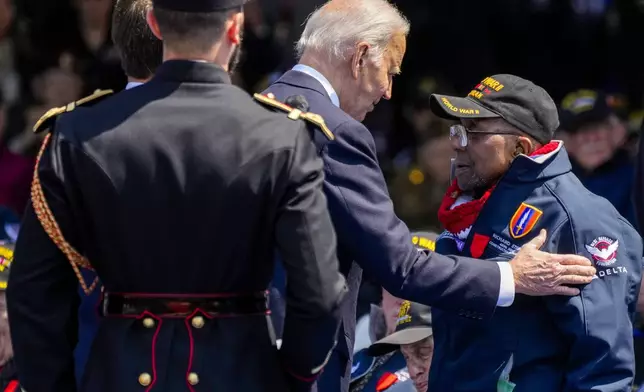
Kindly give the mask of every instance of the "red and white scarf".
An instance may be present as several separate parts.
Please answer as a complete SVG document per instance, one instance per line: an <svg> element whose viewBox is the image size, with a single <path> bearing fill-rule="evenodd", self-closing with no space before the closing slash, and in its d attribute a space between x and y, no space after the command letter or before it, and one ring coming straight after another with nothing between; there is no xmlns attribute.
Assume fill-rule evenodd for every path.
<svg viewBox="0 0 644 392"><path fill-rule="evenodd" d="M444 228L452 235L458 239L459 249L467 238L473 225L482 209L492 193L496 184L495 184L479 198L475 199L471 196L464 193L458 186L455 179L447 190L438 212L438 217ZM558 150L562 143L559 141L552 141L533 152L530 156L531 159L541 163L547 159L548 155Z"/></svg>

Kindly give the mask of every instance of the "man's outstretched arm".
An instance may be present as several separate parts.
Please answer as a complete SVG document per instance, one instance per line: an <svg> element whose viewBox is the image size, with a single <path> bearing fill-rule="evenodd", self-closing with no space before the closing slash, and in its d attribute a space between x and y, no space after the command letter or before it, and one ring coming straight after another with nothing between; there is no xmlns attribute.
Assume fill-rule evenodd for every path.
<svg viewBox="0 0 644 392"><path fill-rule="evenodd" d="M360 123L348 122L333 130L337 140L327 144L323 157L325 164L325 190L340 246L349 251L359 265L395 296L461 313L465 317L486 318L491 316L496 306L510 306L516 292L531 295L545 295L554 294L575 295L579 290L565 287L566 284L590 283L594 270L587 258L575 255L565 256L548 254L537 250L545 238L524 247L510 264L483 262L479 260L441 255L428 251L418 251L412 244L409 229L396 215L377 161L374 141L368 130Z"/></svg>

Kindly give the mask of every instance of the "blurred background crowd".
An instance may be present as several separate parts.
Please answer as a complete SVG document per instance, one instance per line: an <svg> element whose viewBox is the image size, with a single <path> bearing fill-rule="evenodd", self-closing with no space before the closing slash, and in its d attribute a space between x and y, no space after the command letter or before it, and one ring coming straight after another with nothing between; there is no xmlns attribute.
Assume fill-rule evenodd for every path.
<svg viewBox="0 0 644 392"><path fill-rule="evenodd" d="M381 102L365 121L376 140L381 164L389 184L397 213L414 230L440 231L436 213L449 180L451 151L448 135L448 123L433 116L429 110L429 95L435 92L464 95L483 77L497 73L512 73L528 79L545 88L560 105L562 123L559 138L564 140L577 174L590 190L609 199L628 220L635 221L630 197L633 180L633 162L644 112L644 69L639 61L644 28L644 0L457 0L445 1L401 0L394 2L409 19L412 27L401 75L394 80L393 100ZM112 0L0 0L0 204L20 215L28 200L33 164L40 140L30 132L32 125L48 108L64 105L100 88L120 91L127 83L110 36ZM307 15L323 0L256 0L247 4L243 59L233 81L251 93L261 91L295 63L293 47ZM380 303L381 289L365 280L358 315L368 315L371 303Z"/></svg>

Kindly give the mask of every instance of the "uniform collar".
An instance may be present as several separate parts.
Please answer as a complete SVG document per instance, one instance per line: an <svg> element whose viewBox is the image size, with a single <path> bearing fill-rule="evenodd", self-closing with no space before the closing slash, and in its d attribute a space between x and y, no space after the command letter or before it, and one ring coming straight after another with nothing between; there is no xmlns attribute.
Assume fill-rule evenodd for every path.
<svg viewBox="0 0 644 392"><path fill-rule="evenodd" d="M231 84L231 80L229 75L221 66L203 61L181 60L167 60L162 63L155 74L154 79L176 82L217 83Z"/></svg>
<svg viewBox="0 0 644 392"><path fill-rule="evenodd" d="M531 182L537 180L543 180L561 175L571 171L571 163L562 141L552 141L556 146L552 150L545 153L533 156L521 155L514 159L510 168L503 178L503 181L518 182Z"/></svg>

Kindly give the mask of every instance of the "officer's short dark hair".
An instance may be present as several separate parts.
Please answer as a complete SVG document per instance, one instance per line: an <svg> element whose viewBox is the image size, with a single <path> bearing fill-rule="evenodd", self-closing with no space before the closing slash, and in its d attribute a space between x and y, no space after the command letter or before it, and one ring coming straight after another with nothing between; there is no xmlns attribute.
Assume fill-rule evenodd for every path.
<svg viewBox="0 0 644 392"><path fill-rule="evenodd" d="M146 79L152 76L162 61L163 51L163 42L156 38L147 24L146 15L152 4L152 0L117 0L113 10L112 23L112 39L120 55L122 67L127 76L138 79Z"/></svg>
<svg viewBox="0 0 644 392"><path fill-rule="evenodd" d="M170 10L163 8L155 7L154 12L161 34L166 45L178 51L189 52L205 52L210 50L217 42L220 38L224 28L225 23L232 13L241 11L241 8L236 8L232 10L209 12L186 12Z"/></svg>

